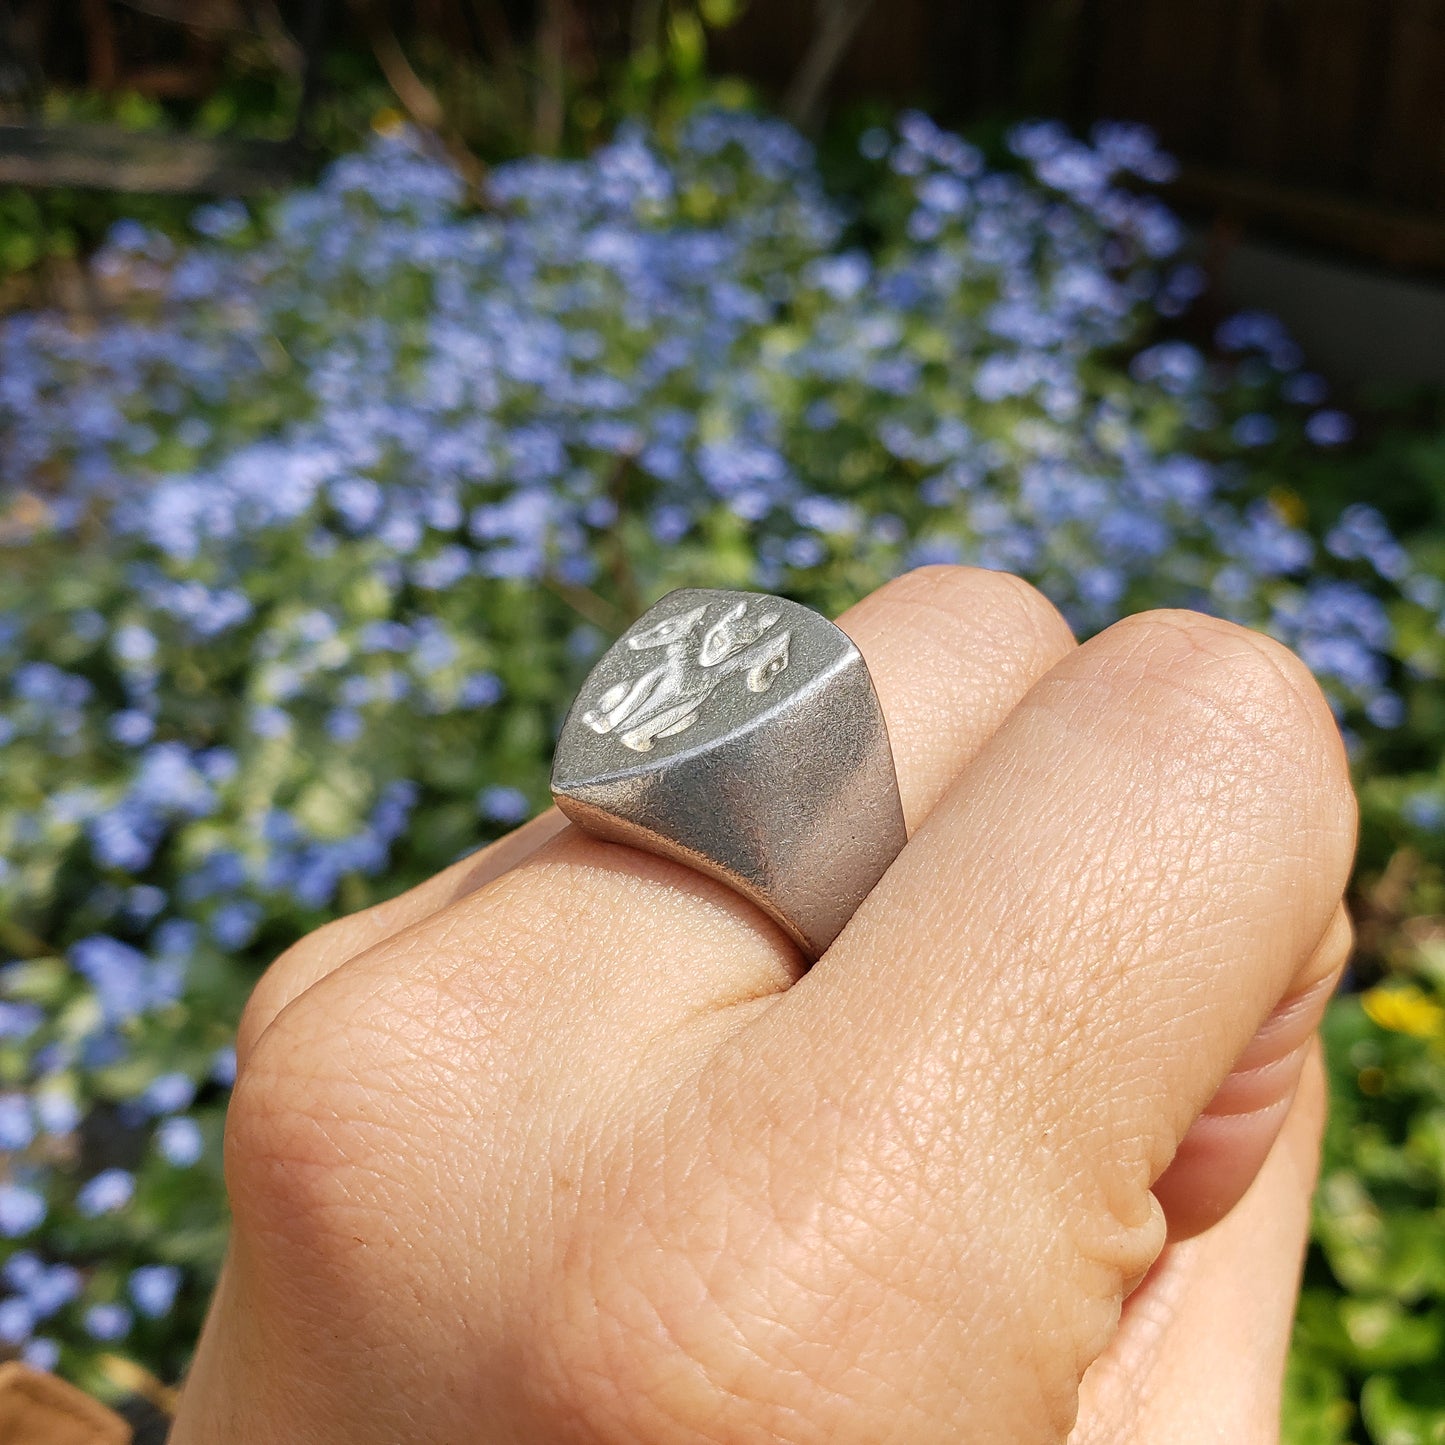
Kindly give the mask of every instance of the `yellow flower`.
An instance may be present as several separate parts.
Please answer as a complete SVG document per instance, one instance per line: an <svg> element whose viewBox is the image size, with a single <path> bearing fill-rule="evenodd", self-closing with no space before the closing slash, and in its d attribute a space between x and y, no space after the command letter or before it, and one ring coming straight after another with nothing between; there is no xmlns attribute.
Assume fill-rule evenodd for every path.
<svg viewBox="0 0 1445 1445"><path fill-rule="evenodd" d="M1279 485L1271 490L1268 496L1278 517L1287 524L1294 526L1302 525L1307 518L1308 508L1303 498L1296 491Z"/></svg>
<svg viewBox="0 0 1445 1445"><path fill-rule="evenodd" d="M1381 1028L1416 1037L1427 1038L1445 1035L1445 1008L1414 984L1378 986L1364 993L1361 1002L1367 1016Z"/></svg>
<svg viewBox="0 0 1445 1445"><path fill-rule="evenodd" d="M390 107L382 107L373 114L370 124L373 131L383 136L392 136L400 132L406 122L400 112Z"/></svg>

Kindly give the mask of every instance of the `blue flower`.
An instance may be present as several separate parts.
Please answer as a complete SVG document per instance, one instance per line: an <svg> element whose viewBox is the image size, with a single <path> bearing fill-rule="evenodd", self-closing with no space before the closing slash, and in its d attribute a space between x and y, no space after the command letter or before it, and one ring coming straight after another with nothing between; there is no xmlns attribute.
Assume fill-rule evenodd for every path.
<svg viewBox="0 0 1445 1445"><path fill-rule="evenodd" d="M147 1318L158 1319L168 1314L172 1308L181 1282L181 1271L173 1266L159 1264L140 1267L131 1272L128 1283L128 1292L138 1311Z"/></svg>
<svg viewBox="0 0 1445 1445"><path fill-rule="evenodd" d="M1287 401L1298 405L1316 407L1321 405L1328 396L1329 388L1323 377L1311 372L1297 372L1286 380L1281 389L1282 394Z"/></svg>
<svg viewBox="0 0 1445 1445"><path fill-rule="evenodd" d="M1264 413L1250 413L1239 418L1233 426L1232 433L1235 440L1242 447L1253 448L1267 445L1278 436L1278 425L1272 417Z"/></svg>
<svg viewBox="0 0 1445 1445"><path fill-rule="evenodd" d="M78 1298L82 1290L82 1279L78 1270L68 1264L44 1265L37 1262L37 1268L22 1283L18 1280L10 1281L20 1289L35 1318L39 1320L48 1318Z"/></svg>
<svg viewBox="0 0 1445 1445"><path fill-rule="evenodd" d="M1399 727L1404 720L1405 714L1404 702L1398 695L1388 692L1380 692L1369 698L1365 705L1365 714L1371 723L1382 729L1393 729Z"/></svg>
<svg viewBox="0 0 1445 1445"><path fill-rule="evenodd" d="M29 662L19 667L12 676L11 685L16 697L44 708L59 709L80 706L88 700L92 691L91 684L84 678L64 671L49 662Z"/></svg>
<svg viewBox="0 0 1445 1445"><path fill-rule="evenodd" d="M199 1126L193 1119L179 1114L166 1119L158 1127L156 1133L157 1149L166 1162L178 1168L189 1168L200 1159L204 1151L204 1140Z"/></svg>
<svg viewBox="0 0 1445 1445"><path fill-rule="evenodd" d="M1315 446L1332 447L1342 445L1354 436L1354 424L1346 414L1337 410L1321 410L1312 414L1305 422L1305 435Z"/></svg>
<svg viewBox="0 0 1445 1445"><path fill-rule="evenodd" d="M172 1072L157 1076L146 1087L140 1098L141 1107L154 1114L173 1114L188 1108L194 1099L196 1091L196 1085L189 1075L179 1072Z"/></svg>
<svg viewBox="0 0 1445 1445"><path fill-rule="evenodd" d="M83 1321L85 1330L93 1339L103 1342L114 1342L128 1335L134 1322L132 1313L125 1305L118 1303L97 1303L86 1310Z"/></svg>
<svg viewBox="0 0 1445 1445"><path fill-rule="evenodd" d="M293 729L293 721L290 715L282 708L269 704L264 704L251 708L249 716L251 730L260 738L271 740L283 738L289 736Z"/></svg>
<svg viewBox="0 0 1445 1445"><path fill-rule="evenodd" d="M81 1187L76 1196L76 1207L82 1215L93 1218L123 1210L134 1196L135 1184L134 1176L122 1168L109 1168L94 1176Z"/></svg>
<svg viewBox="0 0 1445 1445"><path fill-rule="evenodd" d="M492 706L499 701L503 693L503 689L500 679L490 672L482 672L469 675L462 683L458 693L458 702L464 708L483 708Z"/></svg>
<svg viewBox="0 0 1445 1445"><path fill-rule="evenodd" d="M1445 832L1445 796L1432 793L1416 793L1407 799L1402 808L1402 814L1411 825L1427 832Z"/></svg>
<svg viewBox="0 0 1445 1445"><path fill-rule="evenodd" d="M112 738L126 747L139 747L150 741L155 731L155 721L147 714L137 709L126 709L113 714L108 724L108 730Z"/></svg>
<svg viewBox="0 0 1445 1445"><path fill-rule="evenodd" d="M1265 352L1290 343L1288 334L1279 319L1267 313L1254 310L1246 310L1233 315L1220 324L1215 333L1216 343L1225 351L1247 351L1252 350Z"/></svg>
<svg viewBox="0 0 1445 1445"><path fill-rule="evenodd" d="M127 890L125 901L125 910L130 919L138 923L146 923L153 919L165 909L169 900L165 890L153 885L137 885Z"/></svg>
<svg viewBox="0 0 1445 1445"><path fill-rule="evenodd" d="M27 1301L13 1296L0 1301L0 1342L13 1346L22 1345L30 1336L36 1322L34 1313Z"/></svg>
<svg viewBox="0 0 1445 1445"><path fill-rule="evenodd" d="M483 816L493 821L508 824L515 824L525 819L530 814L530 804L525 794L515 787L500 785L493 785L483 789L478 796L477 805Z"/></svg>
<svg viewBox="0 0 1445 1445"><path fill-rule="evenodd" d="M136 665L148 664L154 659L159 649L159 644L153 632L142 626L133 623L118 627L114 635L113 646L117 657L124 662Z"/></svg>
<svg viewBox="0 0 1445 1445"><path fill-rule="evenodd" d="M111 1024L123 1022L145 1012L164 998L157 990L155 969L147 957L132 947L108 936L94 935L75 944L71 951L71 961L76 971L89 981L97 996L104 1020Z"/></svg>
<svg viewBox="0 0 1445 1445"><path fill-rule="evenodd" d="M243 949L254 939L263 919L263 911L260 905L252 900L234 900L221 906L211 917L210 930L212 937L224 948L233 951Z"/></svg>
<svg viewBox="0 0 1445 1445"><path fill-rule="evenodd" d="M0 1152L18 1152L28 1148L35 1136L35 1124L29 1099L25 1095L17 1093L0 1094Z"/></svg>
<svg viewBox="0 0 1445 1445"><path fill-rule="evenodd" d="M353 743L360 738L364 730L364 722L359 713L350 708L333 709L326 717L326 734L332 741L342 745Z"/></svg>
<svg viewBox="0 0 1445 1445"><path fill-rule="evenodd" d="M1164 342L1140 352L1130 364L1130 372L1138 381L1158 383L1164 390L1174 394L1184 394L1200 383L1204 373L1204 358L1194 347L1182 342Z"/></svg>
<svg viewBox="0 0 1445 1445"><path fill-rule="evenodd" d="M429 590L444 591L456 585L471 571L473 563L472 555L465 547L450 544L431 556L419 560L411 567L411 576L417 585Z"/></svg>
<svg viewBox="0 0 1445 1445"><path fill-rule="evenodd" d="M815 535L801 534L790 539L785 545L783 555L789 566L800 569L815 567L823 559L825 552L823 545Z"/></svg>
<svg viewBox="0 0 1445 1445"><path fill-rule="evenodd" d="M858 532L863 522L859 507L849 502L819 494L802 496L792 505L792 513L799 525L811 528L821 533L851 536Z"/></svg>
<svg viewBox="0 0 1445 1445"><path fill-rule="evenodd" d="M21 1359L32 1368L53 1373L59 1364L61 1355L60 1345L55 1339L47 1337L32 1337L25 1345L21 1352Z"/></svg>
<svg viewBox="0 0 1445 1445"><path fill-rule="evenodd" d="M665 545L669 545L681 540L691 528L692 519L687 509L676 505L666 504L657 508L652 512L649 525L653 536L659 542Z"/></svg>
<svg viewBox="0 0 1445 1445"><path fill-rule="evenodd" d="M18 1250L11 1254L0 1273L5 1283L13 1289L22 1292L29 1290L44 1276L46 1269L44 1262L36 1254L29 1250Z"/></svg>
<svg viewBox="0 0 1445 1445"><path fill-rule="evenodd" d="M210 238L224 240L234 236L249 224L249 213L241 202L231 199L200 206L192 215L191 224L201 234Z"/></svg>
<svg viewBox="0 0 1445 1445"><path fill-rule="evenodd" d="M44 1198L35 1190L13 1183L0 1183L0 1234L7 1238L15 1238L31 1233L46 1219L47 1207Z"/></svg>
<svg viewBox="0 0 1445 1445"><path fill-rule="evenodd" d="M891 144L889 133L884 127L874 126L861 133L859 140L859 151L867 159L880 160L887 154Z"/></svg>
<svg viewBox="0 0 1445 1445"><path fill-rule="evenodd" d="M23 1040L34 1034L44 1021L45 1015L38 1005L26 1002L16 1002L0 999L0 1039Z"/></svg>
<svg viewBox="0 0 1445 1445"><path fill-rule="evenodd" d="M58 1087L49 1087L36 1090L30 1099L41 1128L49 1136L62 1138L71 1134L80 1124L81 1111L71 1094Z"/></svg>

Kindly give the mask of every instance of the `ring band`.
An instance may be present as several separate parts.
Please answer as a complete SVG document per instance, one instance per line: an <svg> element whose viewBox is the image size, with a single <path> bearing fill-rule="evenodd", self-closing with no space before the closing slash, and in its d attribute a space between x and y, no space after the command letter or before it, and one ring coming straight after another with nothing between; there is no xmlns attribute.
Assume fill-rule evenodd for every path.
<svg viewBox="0 0 1445 1445"><path fill-rule="evenodd" d="M686 864L727 884L774 918L812 962L826 950L901 850L907 838L887 728L865 662L850 638L826 618L797 603L767 594L683 588L664 597L618 639L590 672L566 718L554 756L551 789L559 810L585 830Z"/></svg>

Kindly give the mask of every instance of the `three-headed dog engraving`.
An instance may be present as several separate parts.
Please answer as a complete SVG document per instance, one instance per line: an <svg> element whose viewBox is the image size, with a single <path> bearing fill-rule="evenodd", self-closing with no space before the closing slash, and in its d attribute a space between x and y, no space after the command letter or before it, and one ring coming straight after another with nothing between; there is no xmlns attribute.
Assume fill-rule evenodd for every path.
<svg viewBox="0 0 1445 1445"><path fill-rule="evenodd" d="M654 623L624 637L626 647L636 653L654 653L661 648L662 656L637 676L614 684L583 714L582 721L597 734L614 734L623 745L637 752L650 751L657 739L682 733L696 722L707 702L727 679L740 674L747 693L764 693L789 663L790 630L772 631L781 615L763 598L739 601L706 627L708 604L700 605Z"/></svg>

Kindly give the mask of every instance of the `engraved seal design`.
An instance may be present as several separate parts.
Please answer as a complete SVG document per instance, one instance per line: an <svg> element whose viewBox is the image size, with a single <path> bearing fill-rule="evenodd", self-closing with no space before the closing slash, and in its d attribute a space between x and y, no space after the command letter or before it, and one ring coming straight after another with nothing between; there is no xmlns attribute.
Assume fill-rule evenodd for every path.
<svg viewBox="0 0 1445 1445"><path fill-rule="evenodd" d="M728 678L741 674L746 692L763 693L789 664L790 630L773 631L781 613L770 608L766 597L737 602L707 626L708 603L662 619L624 636L625 648L639 654L662 654L658 659L638 658L646 666L639 674L612 685L582 716L583 723L599 735L611 734L636 753L650 751L657 739L673 736L693 726L711 697Z"/></svg>

